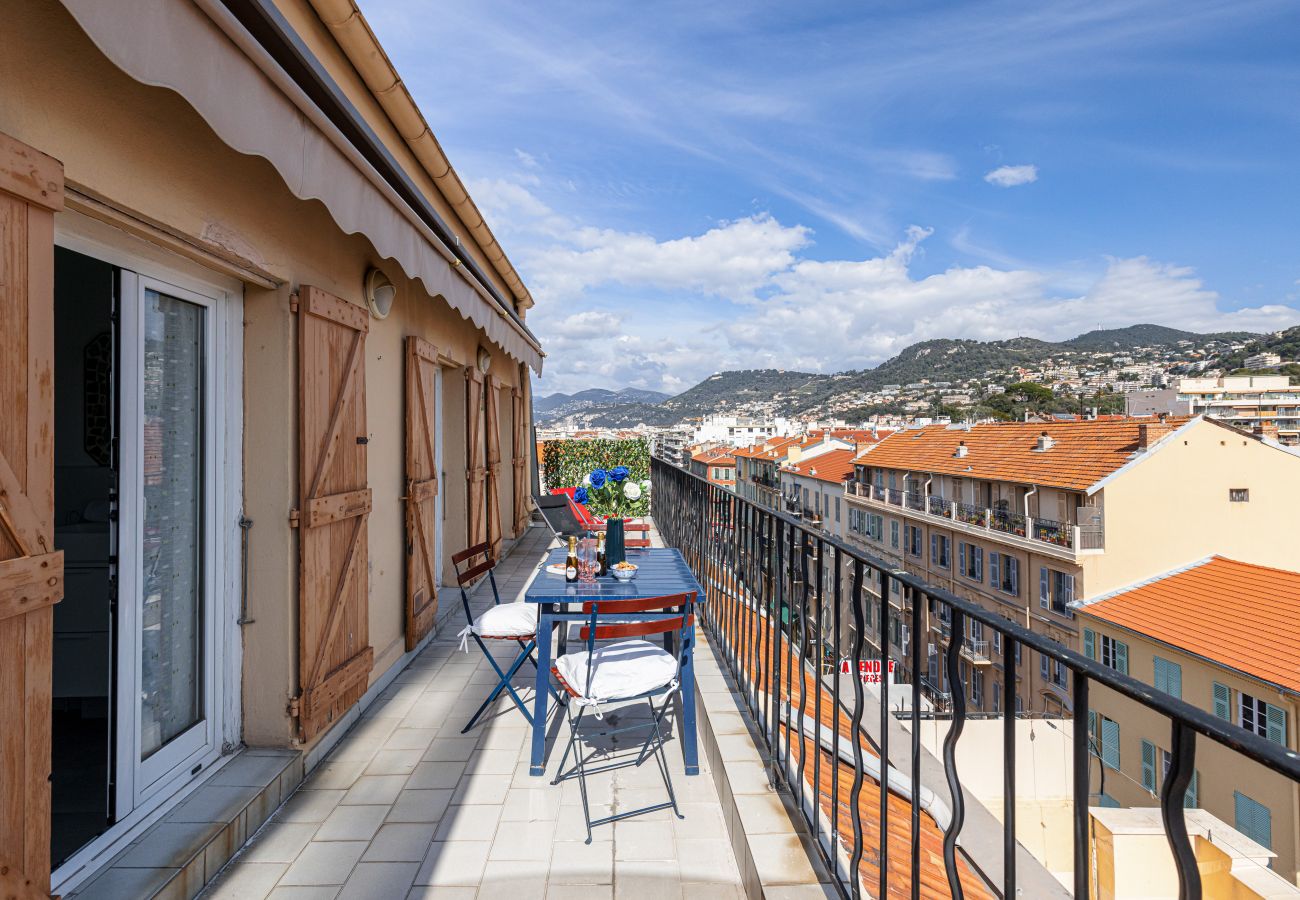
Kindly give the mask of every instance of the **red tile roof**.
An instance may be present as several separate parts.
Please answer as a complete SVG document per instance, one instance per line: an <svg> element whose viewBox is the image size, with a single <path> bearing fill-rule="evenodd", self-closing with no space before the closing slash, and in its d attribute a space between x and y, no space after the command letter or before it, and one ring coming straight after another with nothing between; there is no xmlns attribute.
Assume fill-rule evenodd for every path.
<svg viewBox="0 0 1300 900"><path fill-rule="evenodd" d="M1131 630L1289 690L1300 691L1300 573L1250 564L1217 556L1079 606L1078 612Z"/></svg>
<svg viewBox="0 0 1300 900"><path fill-rule="evenodd" d="M788 464L781 469L785 472L789 472L827 482L839 484L853 476L853 461L858 451L854 449L836 449L793 464Z"/></svg>
<svg viewBox="0 0 1300 900"><path fill-rule="evenodd" d="M1122 418L1117 420L1038 423L996 423L971 425L968 429L937 425L897 432L870 448L862 458L862 464L880 467L1084 490L1122 467L1137 455L1140 429L1143 425L1159 428L1159 422L1150 418ZM1038 437L1045 432L1053 441L1049 450L1036 450ZM1171 430L1191 421L1189 417L1170 418L1166 421ZM959 443L964 443L968 451L964 457L955 456Z"/></svg>

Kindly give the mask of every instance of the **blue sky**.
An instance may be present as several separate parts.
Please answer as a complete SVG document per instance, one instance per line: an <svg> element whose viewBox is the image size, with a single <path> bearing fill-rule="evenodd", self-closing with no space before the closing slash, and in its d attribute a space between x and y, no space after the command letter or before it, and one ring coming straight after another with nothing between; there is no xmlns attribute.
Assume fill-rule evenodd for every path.
<svg viewBox="0 0 1300 900"><path fill-rule="evenodd" d="M1087 329L1149 321L1198 330L1271 330L1300 322L1300 53L1300 7L1288 0L926 3L520 3L489 0L457 5L397 0L365 0L362 9L538 302L529 319L550 354L538 392L633 385L678 392L718 369L772 366L832 372L876 364L916 341L936 337L1068 337Z"/></svg>

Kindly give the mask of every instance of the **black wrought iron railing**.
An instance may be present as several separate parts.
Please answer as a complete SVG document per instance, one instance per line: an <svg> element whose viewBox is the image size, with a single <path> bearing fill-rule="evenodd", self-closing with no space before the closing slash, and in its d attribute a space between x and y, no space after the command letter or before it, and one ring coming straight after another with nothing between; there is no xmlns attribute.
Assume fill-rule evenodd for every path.
<svg viewBox="0 0 1300 900"><path fill-rule="evenodd" d="M957 842L969 809L955 761L972 689L961 661L963 641L949 639L940 651L947 691L936 692L927 649L928 617L949 612L952 636L965 634L969 618L998 639L1003 672L1014 673L1022 645L1068 671L1074 719L1087 721L1092 685L1101 685L1171 721L1169 769L1159 794L1162 819L1177 868L1181 899L1200 900L1202 882L1182 811L1196 764L1197 737L1207 739L1300 783L1300 760L1290 751L1033 632L782 513L763 508L657 457L651 463L656 525L665 542L680 549L706 590L702 616L714 646L735 678L771 763L770 776L800 809L842 896L1060 897L1063 889L1016 841L1016 715L1003 715L1003 813L1001 850L974 862ZM1094 793L1088 728L1072 728L1073 896L1089 898L1094 859L1088 805ZM941 755L947 806L934 805L937 785L922 787L921 698L925 681L931 697L951 704L951 720ZM824 675L826 646L846 654L849 671L910 673L910 685L896 684L881 703L858 676ZM906 653L869 645L867 634L893 635L894 617L901 617L913 637ZM890 724L901 699L912 722L904 753L890 747ZM1002 678L1000 709L1015 710L1017 678ZM909 601L904 610L868 597L891 595L896 582ZM880 717L873 735L863 721L874 706ZM941 841L942 871L932 860ZM868 609L878 627L867 627Z"/></svg>

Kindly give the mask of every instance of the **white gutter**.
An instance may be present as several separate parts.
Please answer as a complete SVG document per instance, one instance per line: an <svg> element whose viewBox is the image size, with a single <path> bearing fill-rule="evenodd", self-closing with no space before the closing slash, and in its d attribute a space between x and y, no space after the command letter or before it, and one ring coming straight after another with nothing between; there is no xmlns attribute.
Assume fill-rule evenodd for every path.
<svg viewBox="0 0 1300 900"><path fill-rule="evenodd" d="M1029 512L1029 498L1037 494L1038 489L1036 484L1031 484L1031 489L1025 495L1023 499L1024 503L1024 517L1027 519L1031 518Z"/></svg>

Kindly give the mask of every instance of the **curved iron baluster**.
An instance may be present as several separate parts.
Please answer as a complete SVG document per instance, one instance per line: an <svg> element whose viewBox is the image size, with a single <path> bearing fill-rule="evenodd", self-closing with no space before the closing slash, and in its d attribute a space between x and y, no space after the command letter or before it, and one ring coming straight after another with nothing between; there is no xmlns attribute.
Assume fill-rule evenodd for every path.
<svg viewBox="0 0 1300 900"><path fill-rule="evenodd" d="M861 895L860 882L858 872L863 854L863 837L860 804L860 797L863 781L864 769L861 734L863 698L863 684L856 672L852 672L854 687L854 707L852 721L854 768L854 779L850 795L851 801L851 814L854 842L849 873L852 897L857 898ZM861 588L863 573L863 562L855 559L851 598L856 637L853 659L854 664L862 659L865 625L861 601Z"/></svg>
<svg viewBox="0 0 1300 900"><path fill-rule="evenodd" d="M1072 708L1074 727L1073 754L1074 778L1073 793L1074 888L1076 897L1089 897L1089 808L1091 760L1087 722L1089 703L1089 679L1081 672L1075 671Z"/></svg>
<svg viewBox="0 0 1300 900"><path fill-rule="evenodd" d="M953 719L943 745L943 760L952 803L952 818L943 840L943 858L951 895L958 900L964 897L956 859L956 843L964 821L964 797L956 767L956 745L964 727L966 712L965 685L961 678L959 658L964 627L964 613L954 607L951 611L951 634L946 652L945 663L953 709Z"/></svg>
<svg viewBox="0 0 1300 900"><path fill-rule="evenodd" d="M1174 720L1172 727L1170 768L1161 791L1161 811L1167 837L1174 855L1180 883L1179 900L1202 900L1202 887L1196 857L1187 831L1184 808L1186 792L1193 776L1195 763L1195 733L1183 723Z"/></svg>
<svg viewBox="0 0 1300 900"><path fill-rule="evenodd" d="M888 835L889 807L889 709L891 696L888 669L891 644L890 625L889 576L879 570L880 638L880 723L880 730L878 742L879 768L880 846L878 856L879 896L884 898L889 896L889 858Z"/></svg>
<svg viewBox="0 0 1300 900"><path fill-rule="evenodd" d="M912 607L911 654L912 673L911 746L911 789L913 798L921 797L921 727L920 723L921 691L920 673L922 664L921 637L927 633L922 627L921 616L922 607L913 588L904 587L901 595L905 601L910 601ZM921 805L913 801L911 812L911 895L914 900L919 900L921 887Z"/></svg>
<svg viewBox="0 0 1300 900"><path fill-rule="evenodd" d="M797 771L799 788L798 795L801 810L804 804L807 749L803 735L807 696L807 624L809 587L808 576L809 534L801 531L800 566L802 584L800 594L800 620L798 650L799 707L795 730L797 730L800 741L799 759ZM819 745L814 745L819 756L820 750ZM793 706L793 694L789 700Z"/></svg>
<svg viewBox="0 0 1300 900"><path fill-rule="evenodd" d="M1004 797L1003 801L1004 817L1004 878L1003 897L1010 898L1016 897L1016 794L1015 790L1016 736L1015 683L1016 676L1015 655L1016 640L1008 635L1003 637L1004 651L1003 661L1004 773Z"/></svg>
<svg viewBox="0 0 1300 900"><path fill-rule="evenodd" d="M821 818L821 799L820 780L822 751L821 736L822 664L824 653L823 626L824 604L824 568L825 550L822 540L818 536L817 543L816 570L817 574L816 617L814 665L814 729L813 786L814 834L819 837ZM833 798L832 803L839 802Z"/></svg>

